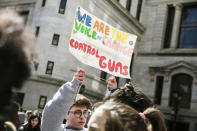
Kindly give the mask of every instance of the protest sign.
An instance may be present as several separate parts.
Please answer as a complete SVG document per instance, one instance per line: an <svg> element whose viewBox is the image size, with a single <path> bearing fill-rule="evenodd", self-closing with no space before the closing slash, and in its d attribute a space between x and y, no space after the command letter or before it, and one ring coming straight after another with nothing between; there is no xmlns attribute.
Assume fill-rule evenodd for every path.
<svg viewBox="0 0 197 131"><path fill-rule="evenodd" d="M130 34L119 30L106 23L80 7L78 7L76 11L75 19L74 21L73 28L69 44L69 49L72 54L81 62L111 74L112 75L125 78L130 78L129 70L132 55L136 41L137 37L136 35Z"/></svg>

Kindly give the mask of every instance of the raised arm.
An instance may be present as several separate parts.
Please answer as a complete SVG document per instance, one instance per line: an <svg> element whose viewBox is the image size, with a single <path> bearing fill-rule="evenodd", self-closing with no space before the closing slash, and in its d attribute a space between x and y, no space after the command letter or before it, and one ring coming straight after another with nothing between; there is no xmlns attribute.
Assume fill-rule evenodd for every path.
<svg viewBox="0 0 197 131"><path fill-rule="evenodd" d="M63 131L62 122L64 119L67 112L69 111L70 107L73 103L79 90L79 86L81 82L82 83L85 77L85 73L84 70L79 70L75 75L72 81L70 82L65 83L64 85L60 87L53 97L46 105L43 112L41 127L42 131Z"/></svg>

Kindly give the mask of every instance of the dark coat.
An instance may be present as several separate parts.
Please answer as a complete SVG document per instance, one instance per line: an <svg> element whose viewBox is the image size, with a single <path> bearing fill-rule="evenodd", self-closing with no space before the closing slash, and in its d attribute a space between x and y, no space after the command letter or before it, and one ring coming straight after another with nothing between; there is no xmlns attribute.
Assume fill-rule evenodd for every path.
<svg viewBox="0 0 197 131"><path fill-rule="evenodd" d="M27 124L24 124L21 126L20 127L18 130L19 131L41 131L40 128L40 126L37 126L34 128L33 129L29 123L25 123Z"/></svg>

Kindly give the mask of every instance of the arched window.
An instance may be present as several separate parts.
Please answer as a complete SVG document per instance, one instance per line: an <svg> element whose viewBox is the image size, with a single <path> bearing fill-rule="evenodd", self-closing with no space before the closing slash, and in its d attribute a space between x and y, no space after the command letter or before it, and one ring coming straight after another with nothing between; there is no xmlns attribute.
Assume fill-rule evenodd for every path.
<svg viewBox="0 0 197 131"><path fill-rule="evenodd" d="M182 108L190 108L191 98L191 91L192 87L193 79L191 76L186 74L180 73L181 74L177 74L173 76L172 77L171 87L170 96L170 101L169 105L174 107L176 106Z"/></svg>

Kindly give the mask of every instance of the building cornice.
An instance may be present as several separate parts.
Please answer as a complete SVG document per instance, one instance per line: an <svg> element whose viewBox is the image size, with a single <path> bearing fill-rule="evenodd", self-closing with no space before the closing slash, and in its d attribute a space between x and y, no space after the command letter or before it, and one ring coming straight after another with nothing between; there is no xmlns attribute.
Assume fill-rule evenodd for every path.
<svg viewBox="0 0 197 131"><path fill-rule="evenodd" d="M101 0L95 1L93 0L93 1L97 7L98 7L106 14L119 24L126 32L135 34L136 35L137 35L139 40L141 39L143 32L144 34L145 28L136 18L135 18L121 5L115 0Z"/></svg>
<svg viewBox="0 0 197 131"><path fill-rule="evenodd" d="M126 18L135 26L136 26L140 33L143 33L145 31L145 27L134 17L118 2L116 1L118 0L104 0L107 2L111 4L116 11L117 9L117 12L119 12Z"/></svg>
<svg viewBox="0 0 197 131"><path fill-rule="evenodd" d="M62 79L51 77L53 76L45 75L39 75L33 74L35 75L31 75L30 80L34 81L48 84L58 86L60 87L62 85L68 81ZM100 93L94 91L87 88L86 88L83 94L86 94L90 96L95 97L99 99L102 99L104 95Z"/></svg>
<svg viewBox="0 0 197 131"><path fill-rule="evenodd" d="M139 51L138 54L138 56L146 56L144 57L148 56L146 57L153 56L158 56L156 57L161 56L175 56L179 57L186 56L197 56L197 49L182 49L180 48L174 49L168 48L170 49L163 49L159 51L151 52L143 52Z"/></svg>
<svg viewBox="0 0 197 131"><path fill-rule="evenodd" d="M68 82L62 79L55 78L47 75L31 75L30 80L31 80L44 83L48 84L57 85L55 86L60 86L66 82Z"/></svg>
<svg viewBox="0 0 197 131"><path fill-rule="evenodd" d="M166 65L162 66L149 67L149 72L151 80L152 82L154 79L154 77L156 73L160 73L164 74L165 78L165 81L168 81L169 79L170 74L175 70L178 69L186 69L191 71L192 72L193 72L195 78L195 82L197 85L197 66L184 61L180 61Z"/></svg>

